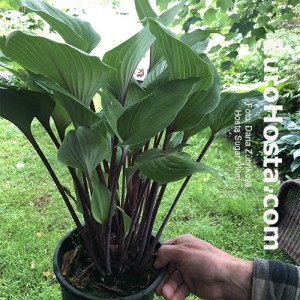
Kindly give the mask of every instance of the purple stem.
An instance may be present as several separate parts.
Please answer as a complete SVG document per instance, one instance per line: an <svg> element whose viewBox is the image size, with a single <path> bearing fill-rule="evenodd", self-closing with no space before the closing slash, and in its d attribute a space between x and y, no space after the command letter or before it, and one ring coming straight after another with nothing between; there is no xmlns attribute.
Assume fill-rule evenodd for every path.
<svg viewBox="0 0 300 300"><path fill-rule="evenodd" d="M112 193L110 205L109 210L108 218L106 226L106 235L105 258L105 262L108 273L111 273L110 258L110 241L112 225L113 214L115 205L115 198L116 198L118 182L122 167L123 164L126 158L126 155L128 150L128 146L123 146L122 151L122 155L120 163L116 171L114 180L113 180L111 189Z"/></svg>
<svg viewBox="0 0 300 300"><path fill-rule="evenodd" d="M145 255L143 260L141 263L142 266L146 265L147 262L152 254L154 250L156 245L161 237L161 235L172 213L173 213L174 209L178 202L190 179L193 176L191 175L186 178L176 196L173 203L160 228L156 236L153 240L148 250L148 251L147 255ZM197 160L195 161L200 162L204 156L214 140L215 136L216 135L212 134L211 135L205 146L201 152Z"/></svg>
<svg viewBox="0 0 300 300"><path fill-rule="evenodd" d="M93 251L89 240L88 240L83 227L80 222L73 208L73 207L65 193L64 189L60 183L56 175L44 154L37 143L32 135L27 135L27 137L30 142L40 157L48 171L58 189L58 190L62 197L75 223L80 233L83 240L92 259L95 265L95 266L101 275L104 277L105 273L99 264L97 259L95 256Z"/></svg>
<svg viewBox="0 0 300 300"><path fill-rule="evenodd" d="M131 239L133 233L133 229L136 228L138 220L139 214L140 216L139 211L144 199L145 193L149 185L150 181L150 179L146 179L146 180L143 185L142 189L138 198L136 208L134 212L133 211L133 216L131 224L129 230L129 232L125 239L125 244L123 248L122 246L122 249L120 257L119 269L121 270L123 266L126 254L128 249L129 243Z"/></svg>
<svg viewBox="0 0 300 300"><path fill-rule="evenodd" d="M149 197L147 200L149 203L147 207L144 212L145 218L145 225L143 234L141 236L142 240L140 245L139 247L138 256L136 262L136 269L139 266L144 253L149 234L150 234L151 236L151 232L149 233L150 225L152 217L154 207L159 187L159 183L155 182L153 182L150 193Z"/></svg>

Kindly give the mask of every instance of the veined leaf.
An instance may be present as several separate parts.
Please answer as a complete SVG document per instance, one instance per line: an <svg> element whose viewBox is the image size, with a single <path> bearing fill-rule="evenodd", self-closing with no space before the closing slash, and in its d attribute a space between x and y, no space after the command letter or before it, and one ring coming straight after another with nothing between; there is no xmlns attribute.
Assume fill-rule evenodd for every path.
<svg viewBox="0 0 300 300"><path fill-rule="evenodd" d="M135 81L132 81L129 87L124 107L127 108L141 101L145 96L145 92L141 85Z"/></svg>
<svg viewBox="0 0 300 300"><path fill-rule="evenodd" d="M58 99L54 97L55 104L55 108L52 115L53 120L60 135L60 136L64 136L67 128L72 122L72 121L69 115Z"/></svg>
<svg viewBox="0 0 300 300"><path fill-rule="evenodd" d="M89 53L98 45L100 41L100 37L88 22L84 21L79 18L74 17L67 14L51 6L45 2L40 0L18 0L21 6L24 6L31 11L36 13L40 16L54 28L63 38L67 43L79 49Z"/></svg>
<svg viewBox="0 0 300 300"><path fill-rule="evenodd" d="M192 136L200 132L208 127L209 127L208 115L207 115L202 118L202 119L197 125L192 128L188 129L189 130L184 131L184 140L186 140Z"/></svg>
<svg viewBox="0 0 300 300"><path fill-rule="evenodd" d="M190 46L192 50L198 53L203 53L207 46L209 41L208 36L209 38L210 33L219 32L215 30L200 30L200 29L192 32L184 34L180 38L183 42ZM167 69L167 64L165 60L160 56L158 61L154 60L151 63L155 62L155 64L145 78L142 84L143 87L147 87L154 82L160 82L167 81L171 80L171 75ZM154 44L157 45L157 43Z"/></svg>
<svg viewBox="0 0 300 300"><path fill-rule="evenodd" d="M135 5L137 13L139 17L140 21L143 21L144 19L149 17L154 19L157 18L160 22L166 26L167 26L173 21L175 17L184 5L185 1L182 1L178 4L173 6L169 9L164 12L158 17L154 10L152 8L149 2L149 0L135 0Z"/></svg>
<svg viewBox="0 0 300 300"><path fill-rule="evenodd" d="M66 137L62 143L58 151L57 156L60 162L68 166L80 169L88 176L91 178L92 172L96 167L106 156L108 151L108 147L107 140L96 133L92 130L88 128L83 127L79 127L78 129L69 131Z"/></svg>
<svg viewBox="0 0 300 300"><path fill-rule="evenodd" d="M66 95L66 94L59 91L53 91L54 94L63 106L67 112L71 119L75 127L76 128L80 127L78 126L90 127L101 121L101 120L98 115L83 105L83 104L73 97Z"/></svg>
<svg viewBox="0 0 300 300"><path fill-rule="evenodd" d="M41 76L31 77L38 85L46 88L52 90L52 92L56 98L56 104L58 100L64 108L76 128L80 126L86 127L90 127L95 124L101 121L98 115L85 106L74 96L63 88L52 82L46 78ZM63 117L62 121L64 119L67 123L67 118ZM55 121L55 115L54 118Z"/></svg>
<svg viewBox="0 0 300 300"><path fill-rule="evenodd" d="M298 158L296 159L292 162L292 163L290 167L291 168L291 172L293 172L297 170L300 166L300 159Z"/></svg>
<svg viewBox="0 0 300 300"><path fill-rule="evenodd" d="M123 219L123 223L124 229L126 236L129 232L129 228L130 229L132 219L131 219L129 215L125 213L125 212L121 207L117 206L116 208L120 211Z"/></svg>
<svg viewBox="0 0 300 300"><path fill-rule="evenodd" d="M146 151L139 155L136 159L136 163L143 162L151 159L156 158L160 156L162 156L166 153L161 149L157 148L153 148Z"/></svg>
<svg viewBox="0 0 300 300"><path fill-rule="evenodd" d="M148 0L135 0L135 5L136 11L140 20L142 20L147 17L157 18L157 15L152 8Z"/></svg>
<svg viewBox="0 0 300 300"><path fill-rule="evenodd" d="M142 84L143 87L147 87L151 84L158 81L167 81L171 80L170 75L166 70L166 74L168 78L168 80L164 78L163 73L167 68L167 64L165 60L163 60L159 62L154 66L153 66L151 70L147 75L144 80ZM162 79L164 80L161 80Z"/></svg>
<svg viewBox="0 0 300 300"><path fill-rule="evenodd" d="M54 102L47 94L43 93L35 92L24 90L18 89L20 90L8 89L0 88L0 116L8 120L18 127L27 137L31 136L31 124L34 118L38 118L41 123L46 127L49 122L50 117L54 107Z"/></svg>
<svg viewBox="0 0 300 300"><path fill-rule="evenodd" d="M219 172L201 163L198 163L190 159L186 153L179 152L181 153L176 153L166 154L155 158L136 161L135 164L142 173L142 174L146 176L152 180L158 182L162 184L171 182L179 180L191 175L196 172L205 172L216 173L221 176L222 176Z"/></svg>
<svg viewBox="0 0 300 300"><path fill-rule="evenodd" d="M189 45L195 52L199 53L203 53L207 47L209 41L209 37L211 33L218 33L218 31L216 30L211 29L207 30L198 29L193 31L192 32L183 34L180 38L183 42Z"/></svg>
<svg viewBox="0 0 300 300"><path fill-rule="evenodd" d="M214 134L219 134L229 127L233 126L235 122L235 115L239 113L240 122L241 124L245 122L246 109L248 108L251 113L248 115L247 120L248 122L257 118L264 112L264 106L266 103L263 99L263 95L257 91L250 91L252 92L240 93L226 92L221 95L221 99L218 106L210 113L208 115L209 125L212 130Z"/></svg>
<svg viewBox="0 0 300 300"><path fill-rule="evenodd" d="M4 54L17 62L23 67L35 73L40 74L54 81L68 91L78 99L85 105L88 106L91 100L101 87L106 86L108 81L112 80L115 72L112 68L106 65L97 57L89 55L68 45L59 43L42 37L34 36L19 31L15 31L8 36L4 41L0 42L0 47Z"/></svg>
<svg viewBox="0 0 300 300"><path fill-rule="evenodd" d="M101 224L105 222L108 217L109 210L111 198L111 192L103 185L97 181L93 181L93 190L91 202L91 211L93 216L95 220Z"/></svg>
<svg viewBox="0 0 300 300"><path fill-rule="evenodd" d="M168 26L174 19L184 4L184 1L176 5L175 5L166 11L161 15L160 14L159 18L152 8L148 0L135 0L135 5L139 18L145 26L148 23L142 21L148 17L159 20L160 22L166 26ZM156 40L151 46L150 53L150 68L151 70L154 65L156 65L159 60L161 60L162 56L162 52Z"/></svg>
<svg viewBox="0 0 300 300"><path fill-rule="evenodd" d="M220 101L221 80L219 75L214 65L210 61L203 53L202 57L209 65L213 74L213 80L212 84L208 90L198 91L190 95L187 101L176 117L174 123L174 131L181 131L186 130L195 126L200 122L205 115L213 110L217 106Z"/></svg>
<svg viewBox="0 0 300 300"><path fill-rule="evenodd" d="M128 86L132 79L133 74L142 58L155 40L155 39L151 34L149 30L148 25L138 33L120 45L106 53L103 58L103 62L109 65L117 70L116 76L114 78L113 82L110 82L109 89L114 95L120 101L124 102Z"/></svg>
<svg viewBox="0 0 300 300"><path fill-rule="evenodd" d="M193 78L185 80L174 80L161 85L144 99L140 102L126 109L119 119L118 118L117 127L118 131L123 140L123 144L130 145L138 144L146 140L151 138L164 129L173 121L176 115L185 103L189 94L191 91L197 79Z"/></svg>
<svg viewBox="0 0 300 300"><path fill-rule="evenodd" d="M296 149L294 153L293 151L293 156L294 160L298 158L299 156L300 158L300 149L297 149L297 151Z"/></svg>
<svg viewBox="0 0 300 300"><path fill-rule="evenodd" d="M158 21L167 26L173 21L175 17L179 12L184 5L185 3L185 1L182 1L176 5L173 6L164 12L159 16ZM152 17L150 16L149 16L147 17Z"/></svg>
<svg viewBox="0 0 300 300"><path fill-rule="evenodd" d="M207 39L210 37L211 33L221 33L217 30L213 29L197 29L193 31L183 34L180 38L182 41L192 47L193 47L199 43L207 42ZM200 53L201 52L194 50L198 53Z"/></svg>
<svg viewBox="0 0 300 300"><path fill-rule="evenodd" d="M104 113L106 119L114 133L118 136L119 140L121 140L117 128L117 119L121 116L124 111L123 107L117 99L111 94L107 92L102 91L101 93L100 91L101 100Z"/></svg>
<svg viewBox="0 0 300 300"><path fill-rule="evenodd" d="M212 74L209 65L200 58L188 45L184 43L179 39L170 31L159 22L151 18L147 18L151 32L156 38L160 46L168 65L168 67L173 79L185 79L191 77L196 77L208 80L207 81L207 87L211 86L212 80Z"/></svg>

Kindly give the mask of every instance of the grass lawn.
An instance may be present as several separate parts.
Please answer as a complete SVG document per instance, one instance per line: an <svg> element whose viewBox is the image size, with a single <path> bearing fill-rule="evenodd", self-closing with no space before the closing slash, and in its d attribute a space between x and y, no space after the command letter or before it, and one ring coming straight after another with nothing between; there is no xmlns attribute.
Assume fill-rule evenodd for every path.
<svg viewBox="0 0 300 300"><path fill-rule="evenodd" d="M21 133L12 125L0 119L0 139L1 143L0 156L0 227L0 300L60 300L60 291L53 274L52 267L52 255L56 245L62 236L74 227L60 197L44 167ZM251 174L251 188L246 188L243 181L234 181L234 157L231 144L223 138L218 138L204 160L207 164L223 172L226 178L227 186L218 178L204 174L198 174L193 177L163 235L163 239L167 239L183 233L191 233L214 244L222 249L240 257L248 259L255 257L261 257L269 259L277 259L288 262L292 262L281 250L271 251L263 251L263 190L262 171L253 166ZM168 189L159 217L160 221L167 210L181 183L177 183ZM207 132L192 139L191 154L195 153L203 146ZM40 133L38 126L34 125L38 136L45 141L49 148L44 148L51 160L55 159L55 154L51 150L51 142ZM71 181L65 176L63 184L70 185ZM191 296L187 299L197 299Z"/></svg>

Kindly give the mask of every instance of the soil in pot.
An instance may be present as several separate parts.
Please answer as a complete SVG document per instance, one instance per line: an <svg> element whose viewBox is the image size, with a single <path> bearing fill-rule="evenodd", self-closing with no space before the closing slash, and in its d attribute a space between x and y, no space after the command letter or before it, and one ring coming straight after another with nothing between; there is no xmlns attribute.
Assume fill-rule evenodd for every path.
<svg viewBox="0 0 300 300"><path fill-rule="evenodd" d="M73 231L70 236L67 243L60 252L64 253L63 257L60 262L58 262L61 273L68 283L69 283L78 290L85 294L95 297L109 299L126 297L137 293L144 290L156 280L160 271L153 268L143 274L137 274L133 268L129 268L120 275L117 276L113 275L108 278L104 278L99 275L94 266L92 261L88 255L86 249L81 241L77 231ZM153 257L153 263L155 259L155 254ZM116 274L118 272L112 272Z"/></svg>

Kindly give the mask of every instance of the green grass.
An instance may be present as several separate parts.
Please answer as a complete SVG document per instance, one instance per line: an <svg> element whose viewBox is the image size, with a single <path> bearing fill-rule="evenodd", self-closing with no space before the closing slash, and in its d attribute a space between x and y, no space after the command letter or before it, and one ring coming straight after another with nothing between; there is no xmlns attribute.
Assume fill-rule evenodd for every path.
<svg viewBox="0 0 300 300"><path fill-rule="evenodd" d="M60 290L53 275L52 266L52 255L57 243L63 235L74 227L60 197L44 167L21 133L12 125L0 119L0 138L1 142L0 157L0 227L0 300L42 300L52 300L60 299ZM234 157L231 144L223 138L218 138L205 158L205 163L223 172L226 178L227 186L225 186L221 179L208 174L198 174L194 176L177 207L163 235L163 240L185 233L191 233L212 243L216 246L237 256L248 259L255 257L260 257L268 259L277 259L288 262L292 262L283 251L277 250L272 252L263 250L263 190L262 171L253 166L253 170L251 174L251 188L246 188L243 182L234 180ZM168 188L159 217L160 222L174 198L181 183L177 183ZM47 146L43 148L52 162L56 158L50 147L51 143L35 124L38 135ZM193 156L203 146L206 135L204 134L192 140L195 145L190 151ZM69 179L62 174L65 185L70 185ZM190 296L189 300L197 298Z"/></svg>

